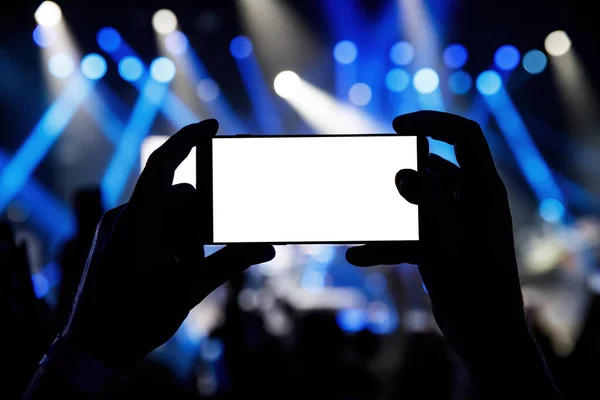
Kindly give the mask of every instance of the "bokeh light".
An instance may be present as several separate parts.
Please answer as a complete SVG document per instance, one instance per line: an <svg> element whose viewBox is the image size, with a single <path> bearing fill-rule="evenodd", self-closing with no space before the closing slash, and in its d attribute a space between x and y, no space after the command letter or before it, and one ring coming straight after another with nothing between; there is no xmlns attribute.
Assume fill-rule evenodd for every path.
<svg viewBox="0 0 600 400"><path fill-rule="evenodd" d="M551 33L547 36L544 43L546 51L553 56L560 56L566 54L570 50L571 46L571 41L569 37L565 31L559 30Z"/></svg>
<svg viewBox="0 0 600 400"><path fill-rule="evenodd" d="M100 79L105 75L107 68L107 64L104 58L97 54L93 53L89 54L82 59L81 66L81 71L83 75L87 78L92 80L96 80Z"/></svg>
<svg viewBox="0 0 600 400"><path fill-rule="evenodd" d="M538 50L531 50L524 55L522 62L524 69L531 74L538 74L544 71L547 65L547 57L542 51Z"/></svg>
<svg viewBox="0 0 600 400"><path fill-rule="evenodd" d="M57 25L61 21L62 17L62 12L59 6L55 2L49 1L43 1L40 5L35 12L34 17L38 24L44 27L51 27Z"/></svg>
<svg viewBox="0 0 600 400"><path fill-rule="evenodd" d="M559 200L550 198L552 199L545 199L540 203L539 210L541 217L545 220L549 222L557 222L563 219L565 212L565 208L563 204Z"/></svg>
<svg viewBox="0 0 600 400"><path fill-rule="evenodd" d="M495 63L498 68L502 70L510 71L515 69L519 64L521 56L519 50L515 47L511 45L504 45L497 49L494 58Z"/></svg>
<svg viewBox="0 0 600 400"><path fill-rule="evenodd" d="M463 45L459 44L450 44L444 51L443 56L443 60L446 66L452 69L458 69L463 67L466 63L468 59L468 51Z"/></svg>
<svg viewBox="0 0 600 400"><path fill-rule="evenodd" d="M33 38L35 43L39 46L44 48L52 45L56 41L57 37L57 33L53 28L49 28L38 25L33 32Z"/></svg>
<svg viewBox="0 0 600 400"><path fill-rule="evenodd" d="M125 80L131 82L136 81L141 78L144 70L144 67L142 63L137 57L131 56L124 57L119 63L118 69L120 76Z"/></svg>
<svg viewBox="0 0 600 400"><path fill-rule="evenodd" d="M502 86L502 81L500 75L494 71L489 70L481 73L478 77L476 81L476 86L479 92L484 95L494 95L499 91Z"/></svg>
<svg viewBox="0 0 600 400"><path fill-rule="evenodd" d="M220 90L218 84L214 80L210 79L204 79L199 82L196 88L197 94L200 99L206 102L210 102L214 100L219 96Z"/></svg>
<svg viewBox="0 0 600 400"><path fill-rule="evenodd" d="M343 309L338 311L336 315L336 321L341 329L346 332L353 333L359 332L365 328L367 323L367 319L365 311L361 309Z"/></svg>
<svg viewBox="0 0 600 400"><path fill-rule="evenodd" d="M459 95L465 94L471 89L473 81L472 77L468 73L464 71L460 70L461 71L456 71L452 73L449 77L448 83L449 89L452 93Z"/></svg>
<svg viewBox="0 0 600 400"><path fill-rule="evenodd" d="M405 70L400 68L394 68L388 72L385 79L386 85L389 90L395 93L399 93L407 89L410 84L410 77L409 73Z"/></svg>
<svg viewBox="0 0 600 400"><path fill-rule="evenodd" d="M361 106L367 105L371 101L372 95L372 90L367 84L363 83L356 83L350 88L349 93L349 97L350 101L356 105Z"/></svg>
<svg viewBox="0 0 600 400"><path fill-rule="evenodd" d="M400 41L395 44L391 47L389 55L393 63L400 65L408 65L413 61L415 52L413 45L408 42L404 41Z"/></svg>
<svg viewBox="0 0 600 400"><path fill-rule="evenodd" d="M151 63L150 68L150 74L155 81L162 83L167 83L171 81L175 76L176 72L176 67L173 61L165 57L158 57Z"/></svg>
<svg viewBox="0 0 600 400"><path fill-rule="evenodd" d="M175 14L171 10L165 9L161 9L156 12L153 16L152 20L152 24L155 31L163 35L167 35L175 31L178 23Z"/></svg>
<svg viewBox="0 0 600 400"><path fill-rule="evenodd" d="M333 54L336 61L341 64L351 64L356 60L358 52L357 46L351 41L347 40L343 40L336 44L334 48Z"/></svg>
<svg viewBox="0 0 600 400"><path fill-rule="evenodd" d="M295 72L291 71L283 71L277 75L274 81L274 88L276 92L280 97L285 98L290 98L296 94L299 88L301 83L300 78Z"/></svg>
<svg viewBox="0 0 600 400"><path fill-rule="evenodd" d="M439 84L439 77L436 71L430 68L423 68L416 72L413 78L413 84L418 92L425 94L428 94L433 92L438 88Z"/></svg>
<svg viewBox="0 0 600 400"><path fill-rule="evenodd" d="M175 31L165 36L164 40L166 49L172 54L176 55L180 55L186 52L188 48L188 40L185 34L179 31Z"/></svg>
<svg viewBox="0 0 600 400"><path fill-rule="evenodd" d="M71 75L75 67L75 64L72 57L64 53L59 53L54 55L49 59L48 66L50 73L54 76L58 78L62 79L66 78Z"/></svg>
<svg viewBox="0 0 600 400"><path fill-rule="evenodd" d="M251 41L248 37L244 36L237 36L231 41L230 46L230 51L233 57L237 59L243 59L248 57L252 54L253 50L253 46Z"/></svg>
<svg viewBox="0 0 600 400"><path fill-rule="evenodd" d="M122 39L119 33L114 28L110 27L103 27L98 31L96 39L98 44L101 49L109 53L113 53L119 49L122 43Z"/></svg>

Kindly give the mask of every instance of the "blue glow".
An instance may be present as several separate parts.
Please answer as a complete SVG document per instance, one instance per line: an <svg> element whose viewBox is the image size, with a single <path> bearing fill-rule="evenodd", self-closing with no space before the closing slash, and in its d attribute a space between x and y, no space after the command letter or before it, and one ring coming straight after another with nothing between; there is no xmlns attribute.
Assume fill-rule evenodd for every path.
<svg viewBox="0 0 600 400"><path fill-rule="evenodd" d="M223 344L220 339L214 338L209 338L204 341L200 346L200 351L201 357L205 360L209 362L214 362L218 360L223 353L223 348L224 348Z"/></svg>
<svg viewBox="0 0 600 400"><path fill-rule="evenodd" d="M426 287L425 283L422 283L422 288L427 295L428 293L428 291Z"/></svg>
<svg viewBox="0 0 600 400"><path fill-rule="evenodd" d="M476 81L476 86L478 91L482 94L488 96L496 94L501 89L502 85L502 80L499 74L494 71L489 70L481 73L478 77Z"/></svg>
<svg viewBox="0 0 600 400"><path fill-rule="evenodd" d="M164 40L166 49L171 53L175 55L180 55L186 52L188 48L188 40L185 34L179 31L174 31L166 36Z"/></svg>
<svg viewBox="0 0 600 400"><path fill-rule="evenodd" d="M400 68L394 68L388 72L385 79L386 85L391 92L399 93L407 89L411 81L409 73L405 70Z"/></svg>
<svg viewBox="0 0 600 400"><path fill-rule="evenodd" d="M204 79L198 83L197 88L196 87L198 97L202 100L206 102L210 102L215 100L219 96L220 92L219 86L214 80L210 79Z"/></svg>
<svg viewBox="0 0 600 400"><path fill-rule="evenodd" d="M365 282L365 286L368 291L376 295L380 295L384 293L387 287L387 281L384 275L378 272L374 272L366 276Z"/></svg>
<svg viewBox="0 0 600 400"><path fill-rule="evenodd" d="M161 83L168 83L174 78L176 73L176 69L175 65L173 61L165 57L158 57L151 63L150 68L150 73L153 79Z"/></svg>
<svg viewBox="0 0 600 400"><path fill-rule="evenodd" d="M522 64L525 70L531 74L538 74L544 71L547 65L547 57L542 51L538 50L531 50L525 54L522 60Z"/></svg>
<svg viewBox="0 0 600 400"><path fill-rule="evenodd" d="M406 65L410 64L413 60L415 51L413 45L404 41L400 41L402 42L398 42L391 47L389 55L392 61L393 62L398 65Z"/></svg>
<svg viewBox="0 0 600 400"><path fill-rule="evenodd" d="M89 54L82 59L81 66L81 70L83 75L87 78L92 80L96 80L100 79L105 75L107 68L107 64L103 57L97 54L93 53Z"/></svg>
<svg viewBox="0 0 600 400"><path fill-rule="evenodd" d="M75 66L73 58L68 55L64 53L59 53L52 56L48 63L48 67L51 74L58 78L62 79L66 78L72 74L74 70Z"/></svg>
<svg viewBox="0 0 600 400"><path fill-rule="evenodd" d="M549 199L545 199L540 203L539 210L541 217L545 220L549 222L558 222L564 218L565 212L565 207L561 201L551 198Z"/></svg>
<svg viewBox="0 0 600 400"><path fill-rule="evenodd" d="M393 332L397 327L398 323L396 314L391 310L387 307L384 309L377 310L371 313L369 317L368 325L368 329L372 332L376 334L388 334Z"/></svg>
<svg viewBox="0 0 600 400"><path fill-rule="evenodd" d="M467 93L471 89L473 81L471 77L467 72L463 71L456 71L450 75L448 83L450 91L455 94L460 95Z"/></svg>
<svg viewBox="0 0 600 400"><path fill-rule="evenodd" d="M349 93L349 98L351 102L359 106L363 106L368 104L372 98L372 90L367 84L363 83L356 83L350 88Z"/></svg>
<svg viewBox="0 0 600 400"><path fill-rule="evenodd" d="M33 38L35 43L40 47L44 48L50 46L55 42L57 38L57 34L55 30L49 27L43 27L39 25L33 30Z"/></svg>
<svg viewBox="0 0 600 400"><path fill-rule="evenodd" d="M253 50L253 46L251 41L248 37L244 36L237 36L231 41L230 46L230 51L233 57L237 59L243 59L248 57L252 54Z"/></svg>
<svg viewBox="0 0 600 400"><path fill-rule="evenodd" d="M134 167L139 156L139 150L142 142L150 130L167 91L167 86L150 79L148 79L140 90L140 94L135 104L128 122L121 136L121 140L116 147L114 154L106 170L101 182L101 186L105 207L112 208L118 205L128 180L130 172Z"/></svg>
<svg viewBox="0 0 600 400"><path fill-rule="evenodd" d="M305 273L302 279L302 287L306 289L322 289L325 285L325 279L324 275L317 271L309 271Z"/></svg>
<svg viewBox="0 0 600 400"><path fill-rule="evenodd" d="M141 61L137 57L133 56L129 56L122 58L118 65L118 70L121 77L125 80L131 82L138 81L136 80L140 79L144 71L144 67Z"/></svg>
<svg viewBox="0 0 600 400"><path fill-rule="evenodd" d="M519 50L515 47L511 45L504 45L497 49L494 57L495 63L498 68L502 70L510 71L515 69L519 64L521 56Z"/></svg>
<svg viewBox="0 0 600 400"><path fill-rule="evenodd" d="M45 276L41 273L37 273L32 276L32 282L35 294L38 299L45 297L50 290L50 286Z"/></svg>
<svg viewBox="0 0 600 400"><path fill-rule="evenodd" d="M358 332L362 330L366 327L367 321L366 315L364 311L360 309L343 309L338 311L336 315L336 319L337 323L343 331L347 332L352 333Z"/></svg>
<svg viewBox="0 0 600 400"><path fill-rule="evenodd" d="M5 209L14 196L18 193L69 123L79 106L89 94L93 85L87 79L74 79L69 82L61 94L50 106L5 168L0 172L0 212Z"/></svg>
<svg viewBox="0 0 600 400"><path fill-rule="evenodd" d="M468 51L463 45L459 44L453 44L448 46L445 50L443 54L443 61L449 68L456 69L462 68L466 63L468 59Z"/></svg>
<svg viewBox="0 0 600 400"><path fill-rule="evenodd" d="M100 48L108 53L112 53L117 51L121 47L122 41L120 34L112 27L104 27L98 31L96 39L98 44Z"/></svg>
<svg viewBox="0 0 600 400"><path fill-rule="evenodd" d="M347 65L352 63L356 60L358 53L357 47L354 42L347 40L343 40L336 44L334 48L333 54L334 58L338 63Z"/></svg>
<svg viewBox="0 0 600 400"><path fill-rule="evenodd" d="M413 83L417 91L424 94L432 93L438 88L439 84L439 77L436 71L430 68L424 68L417 71L413 78Z"/></svg>

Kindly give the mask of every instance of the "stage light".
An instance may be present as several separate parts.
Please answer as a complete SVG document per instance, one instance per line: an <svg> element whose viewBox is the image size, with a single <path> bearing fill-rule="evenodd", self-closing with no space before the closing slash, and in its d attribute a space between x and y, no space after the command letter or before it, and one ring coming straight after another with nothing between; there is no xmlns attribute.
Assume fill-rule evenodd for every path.
<svg viewBox="0 0 600 400"><path fill-rule="evenodd" d="M476 81L476 86L479 92L484 95L493 95L497 93L500 89L502 85L502 81L500 75L494 71L489 70L481 73L478 77Z"/></svg>
<svg viewBox="0 0 600 400"><path fill-rule="evenodd" d="M150 68L150 73L153 79L158 82L163 83L167 83L171 81L174 77L176 73L176 67L173 61L165 57L158 57L151 63Z"/></svg>
<svg viewBox="0 0 600 400"><path fill-rule="evenodd" d="M301 283L303 288L308 289L322 289L325 285L325 278L321 272L315 271L309 271L304 274Z"/></svg>
<svg viewBox="0 0 600 400"><path fill-rule="evenodd" d="M62 79L66 78L71 75L75 67L73 59L68 55L64 53L58 53L51 57L48 63L48 67L51 74L58 78Z"/></svg>
<svg viewBox="0 0 600 400"><path fill-rule="evenodd" d="M387 281L385 277L382 273L378 272L373 272L368 275L365 279L365 286L368 291L376 295L380 295L384 293L387 287Z"/></svg>
<svg viewBox="0 0 600 400"><path fill-rule="evenodd" d="M450 75L448 83L450 91L455 94L460 95L464 94L468 92L472 86L472 78L467 72L463 71L456 71Z"/></svg>
<svg viewBox="0 0 600 400"><path fill-rule="evenodd" d="M186 35L179 31L174 31L166 36L164 40L165 46L167 50L171 53L175 55L180 55L186 52L188 45L188 41Z"/></svg>
<svg viewBox="0 0 600 400"><path fill-rule="evenodd" d="M545 220L549 222L559 222L564 216L565 212L565 208L563 204L558 200L552 198L543 200L540 204L539 210L541 217Z"/></svg>
<svg viewBox="0 0 600 400"><path fill-rule="evenodd" d="M107 64L103 57L97 54L93 53L89 54L82 59L81 66L81 70L83 75L87 78L93 80L97 80L101 78L105 75L107 68Z"/></svg>
<svg viewBox="0 0 600 400"><path fill-rule="evenodd" d="M210 79L204 79L198 83L196 90L198 97L202 100L206 102L210 102L214 100L219 96L220 92L219 86L214 80Z"/></svg>
<svg viewBox="0 0 600 400"><path fill-rule="evenodd" d="M356 59L358 52L357 46L351 41L347 40L339 41L334 48L333 55L335 59L338 63L346 65L353 63Z"/></svg>
<svg viewBox="0 0 600 400"><path fill-rule="evenodd" d="M454 69L458 69L463 67L466 63L468 59L468 51L463 45L459 44L452 44L447 47L444 51L443 56L443 60L447 67Z"/></svg>
<svg viewBox="0 0 600 400"><path fill-rule="evenodd" d="M277 75L274 81L274 87L275 91L280 97L285 98L290 98L295 95L300 87L300 77L295 73L291 71L283 71Z"/></svg>
<svg viewBox="0 0 600 400"><path fill-rule="evenodd" d="M400 68L394 68L388 72L385 79L386 85L391 92L399 93L407 89L410 83L410 77L409 73L405 70Z"/></svg>
<svg viewBox="0 0 600 400"><path fill-rule="evenodd" d="M522 62L524 69L528 72L532 74L538 74L544 71L547 65L547 57L542 51L538 50L531 50L524 55Z"/></svg>
<svg viewBox="0 0 600 400"><path fill-rule="evenodd" d="M131 82L137 81L142 76L144 69L142 62L138 58L134 56L126 56L119 62L118 69L120 76L125 80Z"/></svg>
<svg viewBox="0 0 600 400"><path fill-rule="evenodd" d="M497 49L494 57L495 63L498 68L502 70L510 71L515 69L518 65L520 61L520 53L517 48L511 45L504 45Z"/></svg>
<svg viewBox="0 0 600 400"><path fill-rule="evenodd" d="M417 91L421 93L426 94L434 92L438 88L439 82L439 77L436 71L430 68L424 68L417 71L413 78L413 83Z"/></svg>
<svg viewBox="0 0 600 400"><path fill-rule="evenodd" d="M353 333L359 332L366 327L367 321L366 315L364 310L358 309L343 309L338 311L336 317L336 321L341 329L346 332Z"/></svg>
<svg viewBox="0 0 600 400"><path fill-rule="evenodd" d="M363 83L356 83L350 88L349 93L349 98L352 103L359 106L363 106L367 104L371 101L372 97L372 90L367 84Z"/></svg>
<svg viewBox="0 0 600 400"><path fill-rule="evenodd" d="M405 41L400 41L402 42L398 42L391 47L389 55L391 59L395 64L400 65L405 65L410 64L413 60L415 51L413 45Z"/></svg>
<svg viewBox="0 0 600 400"><path fill-rule="evenodd" d="M155 31L161 34L166 35L171 33L176 30L178 22L176 17L174 13L167 9L161 9L156 12L153 16L152 20L152 24Z"/></svg>
<svg viewBox="0 0 600 400"><path fill-rule="evenodd" d="M112 53L118 50L122 44L122 40L120 35L114 28L110 27L102 27L98 32L96 38L99 47L108 53Z"/></svg>
<svg viewBox="0 0 600 400"><path fill-rule="evenodd" d="M230 46L230 51L233 57L237 59L243 59L249 57L253 51L253 47L252 43L248 37L244 36L237 36L231 41Z"/></svg>
<svg viewBox="0 0 600 400"><path fill-rule="evenodd" d="M571 41L565 31L559 30L551 33L546 37L545 42L545 48L548 53L553 56L560 56L566 54L570 50L571 46Z"/></svg>
<svg viewBox="0 0 600 400"><path fill-rule="evenodd" d="M57 32L52 28L46 28L42 26L38 25L33 32L33 38L36 44L41 47L45 48L51 45L56 41L57 37Z"/></svg>
<svg viewBox="0 0 600 400"><path fill-rule="evenodd" d="M61 21L62 17L62 12L59 6L55 3L51 1L43 1L37 9L34 15L34 17L38 24L44 27L51 27L57 25Z"/></svg>

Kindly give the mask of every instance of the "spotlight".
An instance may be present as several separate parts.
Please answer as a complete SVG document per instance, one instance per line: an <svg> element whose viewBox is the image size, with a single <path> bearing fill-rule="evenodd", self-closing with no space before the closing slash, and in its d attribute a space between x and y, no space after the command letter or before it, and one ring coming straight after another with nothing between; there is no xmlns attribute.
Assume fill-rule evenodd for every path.
<svg viewBox="0 0 600 400"><path fill-rule="evenodd" d="M398 65L406 65L411 63L414 58L414 47L409 43L404 41L400 41L393 45L390 50L390 57L393 62Z"/></svg>
<svg viewBox="0 0 600 400"><path fill-rule="evenodd" d="M456 71L450 75L448 83L450 91L455 94L460 95L464 94L468 92L472 86L472 78L467 72L463 71Z"/></svg>
<svg viewBox="0 0 600 400"><path fill-rule="evenodd" d="M125 80L131 82L136 81L142 76L144 68L142 63L137 57L131 56L124 57L119 63L118 68L120 76Z"/></svg>
<svg viewBox="0 0 600 400"><path fill-rule="evenodd" d="M511 45L504 45L497 49L494 57L495 63L498 68L502 70L510 71L515 69L518 65L520 61L520 53L517 48Z"/></svg>
<svg viewBox="0 0 600 400"><path fill-rule="evenodd" d="M33 32L33 38L36 44L41 47L45 48L51 45L55 42L57 38L57 34L55 30L51 28L46 28L40 25L38 25Z"/></svg>
<svg viewBox="0 0 600 400"><path fill-rule="evenodd" d="M206 102L210 102L214 100L219 96L220 90L218 84L214 80L210 79L204 79L198 83L196 89L198 97L202 100Z"/></svg>
<svg viewBox="0 0 600 400"><path fill-rule="evenodd" d="M62 12L59 6L55 3L51 1L43 1L37 9L34 15L35 20L40 26L47 27L51 27L57 25L61 21L62 17Z"/></svg>
<svg viewBox="0 0 600 400"><path fill-rule="evenodd" d="M163 83L167 83L171 81L174 77L176 73L176 69L175 65L173 61L165 57L158 57L151 63L150 68L150 73L153 79L158 82Z"/></svg>
<svg viewBox="0 0 600 400"><path fill-rule="evenodd" d="M175 31L178 23L175 14L171 11L167 9L161 9L156 12L153 16L152 20L152 24L155 31L161 34L166 35L171 33Z"/></svg>
<svg viewBox="0 0 600 400"><path fill-rule="evenodd" d="M230 46L230 51L233 57L237 59L243 59L251 55L253 50L253 45L249 38L245 36L237 36L231 41Z"/></svg>
<svg viewBox="0 0 600 400"><path fill-rule="evenodd" d="M301 85L301 81L299 76L295 72L289 71L283 71L277 75L274 81L274 87L275 91L280 97L285 98L290 98L295 95Z"/></svg>
<svg viewBox="0 0 600 400"><path fill-rule="evenodd" d="M557 222L561 220L564 216L565 212L565 208L563 204L558 200L550 198L544 200L540 203L539 210L541 217L545 220L549 222Z"/></svg>
<svg viewBox="0 0 600 400"><path fill-rule="evenodd" d="M62 79L66 78L71 75L74 69L74 62L72 58L68 55L64 53L59 53L54 55L49 59L48 66L50 73L56 77Z"/></svg>
<svg viewBox="0 0 600 400"><path fill-rule="evenodd" d="M334 48L333 55L335 59L338 63L346 65L353 63L356 59L358 52L356 45L351 41L347 40L343 40L336 44Z"/></svg>
<svg viewBox="0 0 600 400"><path fill-rule="evenodd" d="M91 80L97 80L101 78L105 75L107 68L107 64L103 57L97 54L91 53L93 54L89 54L82 59L81 66L81 70L83 75L87 78Z"/></svg>
<svg viewBox="0 0 600 400"><path fill-rule="evenodd" d="M494 71L489 70L481 73L478 77L476 81L476 86L479 92L484 95L493 95L497 93L500 89L502 85L502 81L500 75Z"/></svg>
<svg viewBox="0 0 600 400"><path fill-rule="evenodd" d="M559 30L551 33L546 37L545 42L545 48L548 53L553 56L560 56L566 54L570 50L571 46L571 41L565 31Z"/></svg>
<svg viewBox="0 0 600 400"><path fill-rule="evenodd" d="M103 27L98 31L96 39L99 47L108 53L112 53L118 50L121 45L122 41L120 34L112 27Z"/></svg>
<svg viewBox="0 0 600 400"><path fill-rule="evenodd" d="M449 68L456 69L462 68L466 63L468 59L468 51L463 45L459 44L453 44L448 46L445 50L443 54L443 61Z"/></svg>
<svg viewBox="0 0 600 400"><path fill-rule="evenodd" d="M186 35L179 31L174 31L166 36L164 40L166 49L171 53L175 55L179 55L184 54L188 47L188 41Z"/></svg>
<svg viewBox="0 0 600 400"><path fill-rule="evenodd" d="M424 94L428 94L434 92L438 88L439 82L439 77L436 71L430 68L424 68L417 71L413 79L413 83L417 91Z"/></svg>
<svg viewBox="0 0 600 400"><path fill-rule="evenodd" d="M407 89L410 83L410 77L409 73L405 70L400 68L395 68L390 70L386 76L385 83L389 90L396 93L399 93Z"/></svg>
<svg viewBox="0 0 600 400"><path fill-rule="evenodd" d="M544 71L547 65L547 57L542 51L538 50L531 50L525 54L522 60L522 65L526 71L532 74L538 74Z"/></svg>
<svg viewBox="0 0 600 400"><path fill-rule="evenodd" d="M367 84L363 83L356 83L350 88L349 93L349 98L352 103L359 106L363 106L367 104L371 101L372 95L372 90Z"/></svg>

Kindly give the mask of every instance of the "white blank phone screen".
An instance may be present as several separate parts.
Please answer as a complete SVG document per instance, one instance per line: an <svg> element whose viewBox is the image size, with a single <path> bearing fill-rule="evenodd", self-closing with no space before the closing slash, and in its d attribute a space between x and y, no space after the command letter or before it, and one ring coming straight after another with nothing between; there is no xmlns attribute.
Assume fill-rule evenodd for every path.
<svg viewBox="0 0 600 400"><path fill-rule="evenodd" d="M417 169L417 141L415 136L384 135L386 136L293 137L213 138L213 238L215 243L263 242L272 243L346 243L353 242L418 240L418 208L401 197L394 183L396 173L402 169Z"/></svg>

